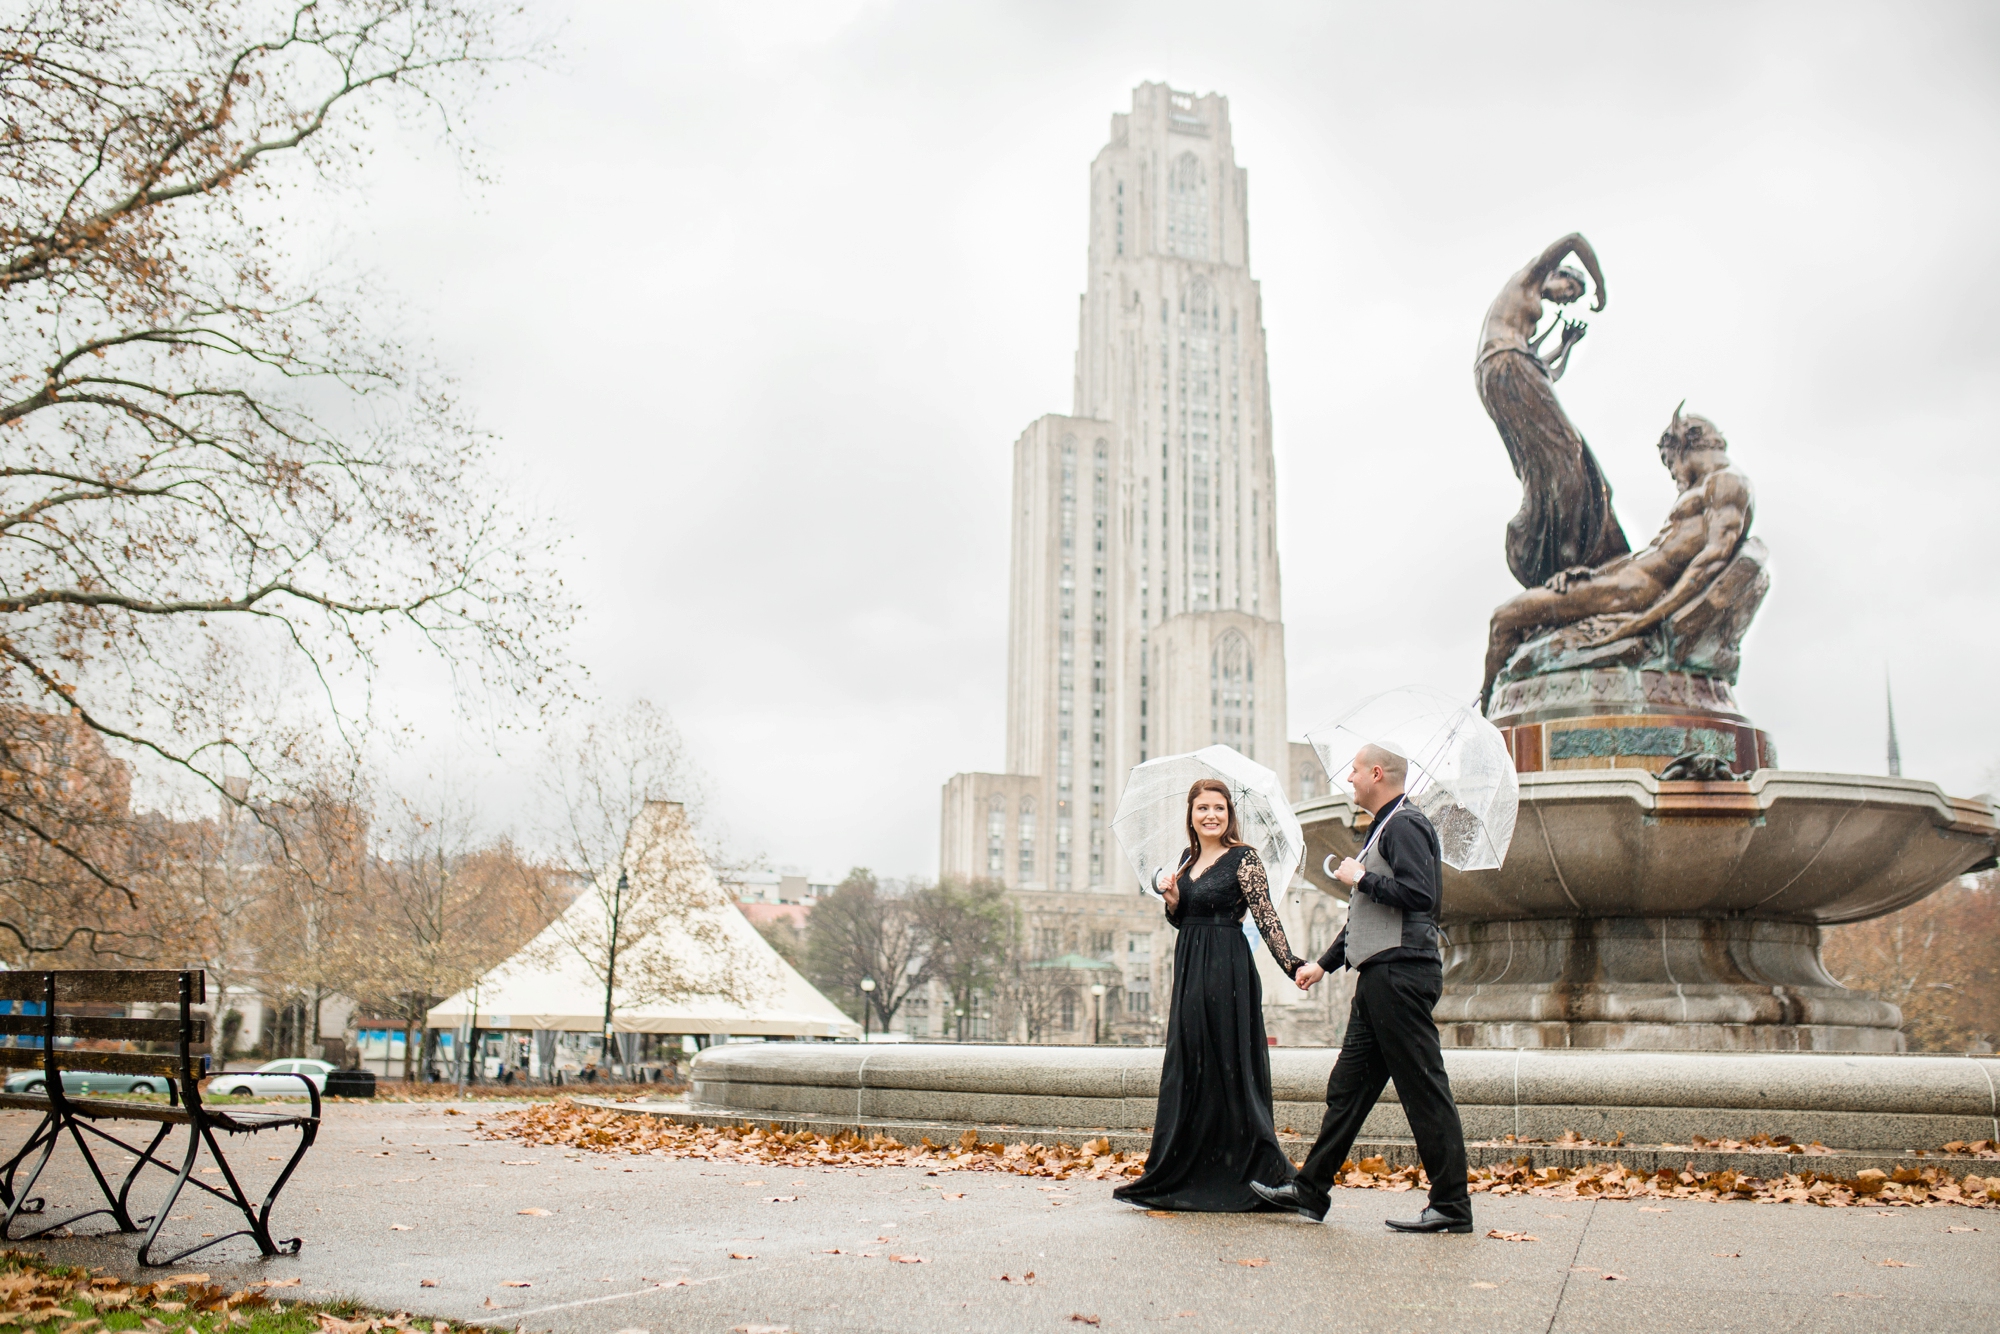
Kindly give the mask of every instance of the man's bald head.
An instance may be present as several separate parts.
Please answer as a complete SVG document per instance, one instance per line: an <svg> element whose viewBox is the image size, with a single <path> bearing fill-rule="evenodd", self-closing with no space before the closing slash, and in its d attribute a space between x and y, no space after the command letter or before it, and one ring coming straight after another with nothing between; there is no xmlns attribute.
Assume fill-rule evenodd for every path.
<svg viewBox="0 0 2000 1334"><path fill-rule="evenodd" d="M1405 758L1381 746L1370 743L1362 746L1357 752L1355 760L1358 767L1369 768L1379 767L1385 783L1399 790L1406 785L1409 764Z"/></svg>

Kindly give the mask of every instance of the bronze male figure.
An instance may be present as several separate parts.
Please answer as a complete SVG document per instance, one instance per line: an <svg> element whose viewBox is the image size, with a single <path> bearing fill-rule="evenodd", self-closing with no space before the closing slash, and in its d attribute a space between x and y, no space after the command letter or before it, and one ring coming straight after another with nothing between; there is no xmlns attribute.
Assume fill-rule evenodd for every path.
<svg viewBox="0 0 2000 1334"><path fill-rule="evenodd" d="M1565 569L1502 604L1492 615L1481 700L1488 705L1496 679L1516 649L1540 630L1568 626L1566 649L1579 650L1646 635L1710 589L1741 550L1755 511L1750 480L1734 466L1727 453L1727 441L1710 421L1678 410L1658 443L1659 456L1680 490L1660 533L1644 549L1593 567L1581 565Z"/></svg>

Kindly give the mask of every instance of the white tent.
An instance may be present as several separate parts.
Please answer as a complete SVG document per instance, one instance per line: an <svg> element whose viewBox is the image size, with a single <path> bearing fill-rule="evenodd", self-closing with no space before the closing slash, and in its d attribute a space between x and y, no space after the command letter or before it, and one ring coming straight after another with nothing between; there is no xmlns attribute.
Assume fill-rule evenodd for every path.
<svg viewBox="0 0 2000 1334"><path fill-rule="evenodd" d="M747 1005L718 994L682 994L668 1001L631 998L623 985L614 992L612 1027L618 1033L690 1034L832 1038L859 1037L862 1030L784 960L722 892L677 803L649 802L639 820L683 876L693 867L690 916L703 918L713 929L689 933L683 923L665 925L642 939L621 943L618 975L626 979L669 973L685 977L713 976L725 966L751 981ZM481 1030L547 1030L598 1033L603 1029L604 986L570 940L603 936L606 913L602 895L587 891L526 947L468 988L428 1011L427 1024L432 1028L461 1032L474 1021ZM652 873L647 858L629 858L634 879Z"/></svg>

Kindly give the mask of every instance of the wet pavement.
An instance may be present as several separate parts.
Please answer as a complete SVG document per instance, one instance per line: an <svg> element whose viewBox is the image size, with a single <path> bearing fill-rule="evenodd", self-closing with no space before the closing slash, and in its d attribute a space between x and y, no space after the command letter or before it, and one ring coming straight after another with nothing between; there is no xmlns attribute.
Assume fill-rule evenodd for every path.
<svg viewBox="0 0 2000 1334"><path fill-rule="evenodd" d="M1111 1200L1112 1183L900 1168L797 1168L589 1154L474 1138L472 1125L497 1109L469 1103L454 1117L442 1105L338 1104L279 1204L273 1232L306 1238L300 1256L260 1261L246 1240L231 1241L170 1272L204 1271L224 1283L297 1276L302 1284L274 1296L349 1297L375 1307L565 1334L761 1331L1284 1330L1747 1330L1759 1334L1887 1323L1929 1331L2000 1329L2000 1212L1959 1208L1833 1209L1751 1204L1580 1202L1476 1196L1479 1236L1437 1237L1391 1235L1380 1220L1417 1211L1418 1194L1341 1190L1324 1226L1272 1215L1154 1217ZM136 1274L134 1237L35 1241L52 1258ZM52 1212L82 1207L87 1187L73 1149L63 1149L43 1190ZM190 1245L205 1231L228 1231L224 1211L187 1195L170 1225ZM275 1171L276 1134L224 1143L233 1164ZM17 1144L31 1126L29 1113L0 1112L0 1143ZM1488 1239L1486 1228L1533 1234L1532 1243ZM156 1173L139 1198L157 1200L165 1178Z"/></svg>

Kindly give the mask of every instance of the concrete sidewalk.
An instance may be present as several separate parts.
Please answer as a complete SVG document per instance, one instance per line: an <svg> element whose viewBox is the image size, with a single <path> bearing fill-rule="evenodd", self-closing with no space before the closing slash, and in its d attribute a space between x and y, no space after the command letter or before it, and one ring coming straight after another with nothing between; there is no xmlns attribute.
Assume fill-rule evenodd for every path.
<svg viewBox="0 0 2000 1334"><path fill-rule="evenodd" d="M1096 1317L1102 1330L1374 1329L1780 1331L1888 1321L1933 1332L2000 1328L2000 1212L1956 1208L1873 1210L1676 1202L1663 1213L1635 1203L1475 1197L1479 1227L1534 1233L1538 1242L1390 1235L1380 1219L1416 1210L1418 1195L1342 1190L1325 1226L1278 1216L1149 1215L1112 1201L1108 1183L902 1169L808 1169L591 1155L472 1138L472 1122L495 1111L489 1103L450 1117L440 1105L330 1105L324 1133L281 1203L273 1230L306 1237L299 1257L258 1262L237 1241L190 1266L228 1282L300 1276L302 1297L350 1296L374 1306L567 1334L786 1327L795 1331L1086 1330L1071 1315ZM54 1258L134 1273L132 1238L35 1242ZM48 1194L52 1212L85 1199L73 1150L60 1153ZM222 1226L222 1212L182 1196L176 1229L191 1239ZM17 1143L30 1127L28 1113L0 1113L0 1143ZM234 1142L236 1161L262 1167L267 1153L253 1139Z"/></svg>

